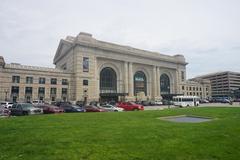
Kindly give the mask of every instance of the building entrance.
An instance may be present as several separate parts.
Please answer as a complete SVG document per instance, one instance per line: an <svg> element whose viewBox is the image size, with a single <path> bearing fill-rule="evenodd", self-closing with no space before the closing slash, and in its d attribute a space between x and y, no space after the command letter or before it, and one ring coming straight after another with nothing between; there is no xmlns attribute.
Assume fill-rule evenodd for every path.
<svg viewBox="0 0 240 160"><path fill-rule="evenodd" d="M112 95L106 96L102 95L104 96L100 96L100 102L104 103L105 102L109 103L110 102L114 102L112 101L117 102L118 102L118 96L112 96L114 95L110 96Z"/></svg>

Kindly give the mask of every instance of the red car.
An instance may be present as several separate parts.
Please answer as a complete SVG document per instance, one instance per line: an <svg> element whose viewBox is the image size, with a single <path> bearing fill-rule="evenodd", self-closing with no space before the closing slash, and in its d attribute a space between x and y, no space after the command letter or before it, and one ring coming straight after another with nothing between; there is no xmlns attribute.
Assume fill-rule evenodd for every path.
<svg viewBox="0 0 240 160"><path fill-rule="evenodd" d="M38 105L38 107L43 109L43 113L45 114L56 113L63 113L64 111L64 109L59 107L47 104L40 104L42 105Z"/></svg>
<svg viewBox="0 0 240 160"><path fill-rule="evenodd" d="M144 110L144 107L142 105L131 102L119 102L117 105L117 107L123 108L125 111L135 111Z"/></svg>
<svg viewBox="0 0 240 160"><path fill-rule="evenodd" d="M107 110L103 108L95 106L86 106L85 108L86 112L107 112Z"/></svg>

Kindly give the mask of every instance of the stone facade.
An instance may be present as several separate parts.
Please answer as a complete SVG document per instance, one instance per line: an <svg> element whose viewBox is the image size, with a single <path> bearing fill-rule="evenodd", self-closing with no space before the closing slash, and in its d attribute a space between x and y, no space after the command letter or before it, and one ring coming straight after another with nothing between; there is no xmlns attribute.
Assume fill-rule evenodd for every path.
<svg viewBox="0 0 240 160"><path fill-rule="evenodd" d="M212 97L211 92L211 84L209 80L197 79L193 80L188 80L182 83L181 83L180 87L180 91L183 95L188 96L198 96L202 99L210 99Z"/></svg>
<svg viewBox="0 0 240 160"><path fill-rule="evenodd" d="M68 84L61 85L63 80L71 83L71 74L65 72L61 70L49 68L40 67L26 66L18 64L6 64L0 68L0 101L8 100L9 101L13 101L14 98L17 101L28 101L37 100L42 98L46 101L54 101L64 99L68 99L69 95L66 93L62 94L62 89L63 91L65 87L65 91L70 92L70 88ZM51 79L57 79L56 84L51 84ZM40 78L44 78L44 84L40 84L39 81ZM39 88L44 88L44 93L39 92Z"/></svg>
<svg viewBox="0 0 240 160"><path fill-rule="evenodd" d="M25 101L27 97L25 92L27 87L32 87L32 92L31 100L40 98L39 93L39 87L45 87L44 97L45 101L59 100L64 98L70 101L81 101L85 100L92 101L98 101L109 97L109 100L114 97L118 100L135 101L139 92L143 94L142 98L151 100L161 99L166 94L182 94L181 85L186 82L186 66L187 64L183 55L168 56L159 53L142 50L126 46L101 41L94 39L90 33L81 33L75 37L68 36L60 41L53 61L57 68L50 68L26 66L18 64L5 64L4 60L0 58L0 87L0 101L5 99L12 100L13 98L12 87L15 86L19 87L18 101ZM39 77L46 77L46 84L39 84ZM20 82L13 84L15 76L20 76ZM52 87L57 89L54 99L51 93ZM30 84L26 83L28 77L33 77L33 82ZM51 78L57 78L57 84L51 84ZM67 96L62 94L62 88L67 88ZM63 85L61 81L67 79L67 84Z"/></svg>

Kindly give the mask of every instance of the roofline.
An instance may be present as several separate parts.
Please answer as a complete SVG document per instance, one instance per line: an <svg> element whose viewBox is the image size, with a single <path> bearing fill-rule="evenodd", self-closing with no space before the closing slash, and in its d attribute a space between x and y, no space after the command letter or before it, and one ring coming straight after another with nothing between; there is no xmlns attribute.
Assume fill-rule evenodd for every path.
<svg viewBox="0 0 240 160"><path fill-rule="evenodd" d="M215 72L203 75L197 76L193 78L190 79L203 78L210 76L214 76L215 75L228 73L233 74L240 74L240 72L228 71L222 71L218 72Z"/></svg>
<svg viewBox="0 0 240 160"><path fill-rule="evenodd" d="M114 52L126 54L134 56L138 56L149 59L165 61L166 62L170 62L185 65L189 64L185 61L185 57L183 55L177 55L172 56L150 51L139 49L133 47L122 45L117 44L103 41L97 40L91 37L86 37L80 33L75 39L70 41L61 39L57 50L54 59L54 64L64 56L65 56L67 52L77 45L81 45L87 47L93 48L97 48L108 51L114 51ZM59 53L61 46L65 43L71 44L71 47L63 53L62 52L62 56L58 57L57 56ZM149 55L144 55L144 52L151 54ZM183 57L183 60L182 61L181 56ZM178 56L180 57L178 60Z"/></svg>

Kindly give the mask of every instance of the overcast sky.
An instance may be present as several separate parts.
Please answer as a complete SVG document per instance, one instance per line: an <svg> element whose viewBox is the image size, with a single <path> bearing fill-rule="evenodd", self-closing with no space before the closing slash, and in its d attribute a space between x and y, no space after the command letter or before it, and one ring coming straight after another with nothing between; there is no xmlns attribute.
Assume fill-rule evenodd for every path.
<svg viewBox="0 0 240 160"><path fill-rule="evenodd" d="M154 51L170 55L183 54L189 64L187 66L187 74L188 78L207 73L227 70L236 71L240 71L240 0L101 0L1 0L0 9L0 55L4 56L6 62L9 63L15 62L27 65L54 67L52 61L61 38L65 38L68 35L76 36L80 32L87 32L92 34L97 39L147 50Z"/></svg>

